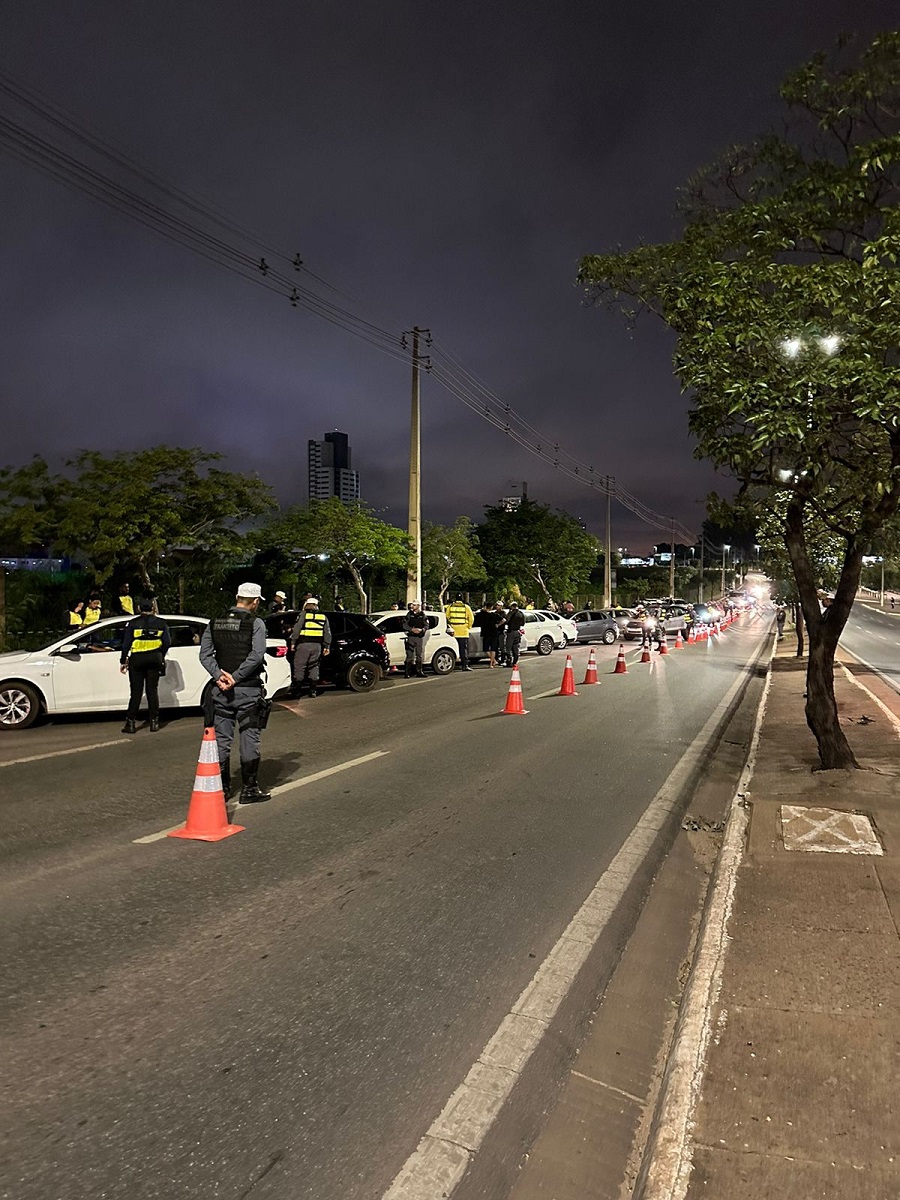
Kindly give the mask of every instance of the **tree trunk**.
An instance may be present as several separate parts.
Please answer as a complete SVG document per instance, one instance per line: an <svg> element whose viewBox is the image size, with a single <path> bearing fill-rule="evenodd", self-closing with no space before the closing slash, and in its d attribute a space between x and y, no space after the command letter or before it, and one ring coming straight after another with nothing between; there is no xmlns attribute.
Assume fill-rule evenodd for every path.
<svg viewBox="0 0 900 1200"><path fill-rule="evenodd" d="M795 630L797 641L796 657L803 657L804 651L804 629L802 611L799 601L792 601L792 613L795 625Z"/></svg>
<svg viewBox="0 0 900 1200"><path fill-rule="evenodd" d="M360 603L360 611L365 615L368 611L368 599L363 578L357 568L352 564L347 564L357 591Z"/></svg>
<svg viewBox="0 0 900 1200"><path fill-rule="evenodd" d="M785 535L785 542L795 577L808 639L807 692L805 711L807 724L816 739L821 766L824 770L858 768L858 764L840 724L833 687L834 660L837 644L851 608L858 584L862 558L861 552L853 545L848 545L836 594L830 606L821 612L814 573L808 556L804 532L804 506L802 497L795 497L788 506Z"/></svg>

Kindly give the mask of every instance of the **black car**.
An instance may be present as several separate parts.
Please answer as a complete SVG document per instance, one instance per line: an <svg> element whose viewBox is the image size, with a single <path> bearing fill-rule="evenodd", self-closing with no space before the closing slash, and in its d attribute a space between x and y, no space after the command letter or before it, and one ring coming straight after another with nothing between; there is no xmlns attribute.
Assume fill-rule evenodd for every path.
<svg viewBox="0 0 900 1200"><path fill-rule="evenodd" d="M342 611L326 611L332 635L330 654L321 656L320 679L340 687L348 687L357 692L371 691L391 666L384 636L363 615ZM298 610L288 610L263 618L270 637L284 637L290 645L290 635L300 615Z"/></svg>

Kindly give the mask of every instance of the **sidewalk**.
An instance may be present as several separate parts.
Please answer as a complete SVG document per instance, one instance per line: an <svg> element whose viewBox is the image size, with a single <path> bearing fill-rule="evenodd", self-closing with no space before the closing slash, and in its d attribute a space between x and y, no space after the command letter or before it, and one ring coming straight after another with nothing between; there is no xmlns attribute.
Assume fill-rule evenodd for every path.
<svg viewBox="0 0 900 1200"><path fill-rule="evenodd" d="M711 1011L710 1040L687 1150L693 1165L687 1185L668 1192L649 1182L645 1196L687 1196L688 1200L808 1200L897 1200L900 1190L900 746L896 726L871 693L900 713L900 698L869 673L857 672L868 693L836 667L835 688L841 720L863 771L818 773L815 743L804 722L805 660L794 658L795 640L788 636L778 646L750 785L748 835L737 872L720 991ZM868 815L876 839L864 853L867 823L842 814ZM821 813L791 815L784 806L827 810Z"/></svg>

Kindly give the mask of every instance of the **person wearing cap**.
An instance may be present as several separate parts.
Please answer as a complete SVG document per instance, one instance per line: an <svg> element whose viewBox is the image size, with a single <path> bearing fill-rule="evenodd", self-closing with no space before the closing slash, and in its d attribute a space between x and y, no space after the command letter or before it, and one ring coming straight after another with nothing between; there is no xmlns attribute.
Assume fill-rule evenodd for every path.
<svg viewBox="0 0 900 1200"><path fill-rule="evenodd" d="M153 600L145 596L139 603L139 614L126 624L120 659L120 672L129 676L130 696L123 733L132 734L136 733L136 722L142 698L145 690L149 712L150 732L159 731L159 707L158 690L159 680L165 669L165 656L171 644L170 633L166 622L153 612Z"/></svg>
<svg viewBox="0 0 900 1200"><path fill-rule="evenodd" d="M403 619L403 629L406 636L406 649L404 673L407 678L413 673L417 676L424 677L424 646L430 631L430 622L422 610L421 605L418 601L411 601L406 615Z"/></svg>
<svg viewBox="0 0 900 1200"><path fill-rule="evenodd" d="M468 640L470 631L474 623L474 615L469 605L465 603L462 594L457 594L453 603L445 607L445 616L459 647L458 669L471 672L468 656Z"/></svg>
<svg viewBox="0 0 900 1200"><path fill-rule="evenodd" d="M290 642L293 652L294 694L299 694L306 683L310 698L316 698L321 658L329 654L332 637L330 625L325 614L318 611L319 599L310 595L305 601L303 609L291 633Z"/></svg>
<svg viewBox="0 0 900 1200"><path fill-rule="evenodd" d="M243 583L238 588L235 603L224 616L213 618L203 633L200 646L200 661L211 677L211 710L218 750L223 786L227 799L231 786L230 757L236 725L238 730L242 783L240 804L259 803L269 799L270 795L260 789L258 782L261 738L260 718L266 708L263 693L265 667L266 629L258 611L263 598L259 584Z"/></svg>
<svg viewBox="0 0 900 1200"><path fill-rule="evenodd" d="M285 611L286 607L286 593L280 590L275 592L274 597L269 606L269 611L270 615L275 615Z"/></svg>

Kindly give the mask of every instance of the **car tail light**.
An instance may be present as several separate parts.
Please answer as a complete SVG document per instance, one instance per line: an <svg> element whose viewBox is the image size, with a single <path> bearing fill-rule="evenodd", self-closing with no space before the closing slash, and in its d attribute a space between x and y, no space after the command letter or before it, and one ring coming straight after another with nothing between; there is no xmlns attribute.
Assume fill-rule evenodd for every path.
<svg viewBox="0 0 900 1200"><path fill-rule="evenodd" d="M286 644L277 647L275 656L280 658L283 657L287 657L288 653L288 648Z"/></svg>
<svg viewBox="0 0 900 1200"><path fill-rule="evenodd" d="M386 645L386 637L383 635L379 635L374 639L380 646L385 647Z"/></svg>

